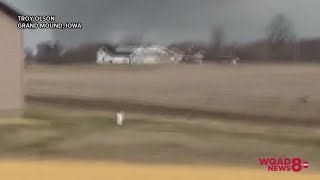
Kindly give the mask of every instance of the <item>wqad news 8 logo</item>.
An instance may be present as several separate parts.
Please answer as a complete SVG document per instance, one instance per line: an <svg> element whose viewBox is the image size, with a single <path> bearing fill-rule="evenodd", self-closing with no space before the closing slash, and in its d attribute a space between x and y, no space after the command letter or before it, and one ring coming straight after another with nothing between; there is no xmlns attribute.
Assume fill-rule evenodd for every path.
<svg viewBox="0 0 320 180"><path fill-rule="evenodd" d="M305 169L309 168L310 164L308 161L304 161L300 158L291 158L293 159L287 158L260 158L259 161L261 166L266 166L268 171L275 172L289 172L287 171L299 172Z"/></svg>

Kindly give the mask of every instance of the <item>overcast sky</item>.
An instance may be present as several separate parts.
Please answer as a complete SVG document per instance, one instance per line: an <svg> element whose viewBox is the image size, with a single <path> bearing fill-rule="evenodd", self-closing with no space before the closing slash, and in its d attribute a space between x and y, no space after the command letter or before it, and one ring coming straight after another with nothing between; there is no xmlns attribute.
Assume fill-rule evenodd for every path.
<svg viewBox="0 0 320 180"><path fill-rule="evenodd" d="M160 0L63 0L6 0L28 14L51 14L56 15L58 21L79 21L83 23L84 30L60 31L53 32L49 30L26 31L26 46L33 46L40 41L59 39L63 43L74 44L87 41L116 40L120 39L123 34L132 33L143 33L145 38L160 43L168 43L172 41L183 40L196 40L207 41L210 37L210 32L212 27L224 24L228 41L247 42L262 38L265 34L265 26L276 13L285 13L294 23L297 34L301 37L320 37L320 24L318 18L320 15L319 9L320 5L320 0Z"/></svg>

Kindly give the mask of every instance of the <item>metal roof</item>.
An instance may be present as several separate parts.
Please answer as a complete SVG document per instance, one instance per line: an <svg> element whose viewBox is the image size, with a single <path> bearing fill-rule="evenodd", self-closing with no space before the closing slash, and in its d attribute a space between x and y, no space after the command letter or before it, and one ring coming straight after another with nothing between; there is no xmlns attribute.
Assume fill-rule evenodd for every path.
<svg viewBox="0 0 320 180"><path fill-rule="evenodd" d="M8 15L12 18L18 21L18 16L22 15L26 15L19 10L7 2L3 0L0 0L0 11L2 11Z"/></svg>
<svg viewBox="0 0 320 180"><path fill-rule="evenodd" d="M110 45L106 45L102 47L102 50L108 53L113 56L125 56L129 57L132 53L133 52L117 52L115 47L109 46Z"/></svg>

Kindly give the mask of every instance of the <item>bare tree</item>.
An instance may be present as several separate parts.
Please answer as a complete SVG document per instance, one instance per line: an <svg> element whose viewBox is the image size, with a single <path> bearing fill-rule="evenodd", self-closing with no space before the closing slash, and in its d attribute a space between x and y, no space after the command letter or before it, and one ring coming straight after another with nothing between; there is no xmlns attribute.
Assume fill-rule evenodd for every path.
<svg viewBox="0 0 320 180"><path fill-rule="evenodd" d="M213 55L211 56L216 56L220 55L221 52L223 48L225 41L225 32L224 25L221 24L216 27L213 28L211 36L211 51L213 52L209 53Z"/></svg>
<svg viewBox="0 0 320 180"><path fill-rule="evenodd" d="M271 53L272 57L277 59L282 58L280 59L294 58L295 50L295 45L296 37L293 23L292 22L285 14L277 14L277 15L273 17L273 18L267 26L266 29L268 44L266 48L270 49L266 52Z"/></svg>
<svg viewBox="0 0 320 180"><path fill-rule="evenodd" d="M294 26L290 19L285 16L287 15L281 14L277 14L271 21L268 25L266 29L268 39L270 43L275 44L282 44L294 42L296 37L295 34L294 30Z"/></svg>
<svg viewBox="0 0 320 180"><path fill-rule="evenodd" d="M63 48L59 41L54 42L54 43L50 41L46 41L48 42L42 42L38 44L37 45L38 53L36 59L37 57L38 62L47 63L61 63L60 54Z"/></svg>
<svg viewBox="0 0 320 180"><path fill-rule="evenodd" d="M211 42L213 47L216 48L220 48L222 47L225 40L225 31L224 26L220 24L220 25L216 26L218 27L213 28L212 35L212 37Z"/></svg>
<svg viewBox="0 0 320 180"><path fill-rule="evenodd" d="M38 44L37 45L38 52L37 54L37 58L39 61L43 61L47 60L47 58L51 56L51 46L49 42L42 42Z"/></svg>

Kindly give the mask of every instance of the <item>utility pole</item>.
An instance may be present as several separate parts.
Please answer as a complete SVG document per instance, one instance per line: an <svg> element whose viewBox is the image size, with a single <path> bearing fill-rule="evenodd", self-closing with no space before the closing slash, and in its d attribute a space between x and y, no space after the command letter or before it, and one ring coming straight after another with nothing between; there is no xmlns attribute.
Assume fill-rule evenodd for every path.
<svg viewBox="0 0 320 180"><path fill-rule="evenodd" d="M269 56L269 45L268 40L264 40L264 61L267 61Z"/></svg>
<svg viewBox="0 0 320 180"><path fill-rule="evenodd" d="M133 54L129 55L129 67L132 67L132 55Z"/></svg>
<svg viewBox="0 0 320 180"><path fill-rule="evenodd" d="M233 56L236 57L237 57L237 47L236 43L233 47Z"/></svg>
<svg viewBox="0 0 320 180"><path fill-rule="evenodd" d="M300 40L298 40L294 42L294 60L297 61L300 57Z"/></svg>

